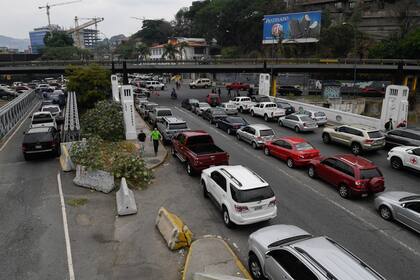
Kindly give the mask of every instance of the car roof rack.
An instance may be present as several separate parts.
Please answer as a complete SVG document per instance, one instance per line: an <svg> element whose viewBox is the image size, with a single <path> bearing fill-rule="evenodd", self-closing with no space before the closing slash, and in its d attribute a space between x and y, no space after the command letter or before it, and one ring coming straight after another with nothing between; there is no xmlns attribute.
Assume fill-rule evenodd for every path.
<svg viewBox="0 0 420 280"><path fill-rule="evenodd" d="M224 173L233 181L240 187L242 187L243 186L241 182L238 180L230 173L225 169L223 168L219 169Z"/></svg>
<svg viewBox="0 0 420 280"><path fill-rule="evenodd" d="M329 271L317 261L307 252L303 249L299 247L294 246L295 250L301 254L306 260L314 264L315 264L316 269L319 271L330 280L338 280L338 278L337 278Z"/></svg>

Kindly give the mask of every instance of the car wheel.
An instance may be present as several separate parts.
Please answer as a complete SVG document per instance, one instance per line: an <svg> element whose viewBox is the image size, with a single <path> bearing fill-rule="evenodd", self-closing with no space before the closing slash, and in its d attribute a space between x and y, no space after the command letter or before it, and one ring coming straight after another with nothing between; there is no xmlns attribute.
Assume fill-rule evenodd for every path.
<svg viewBox="0 0 420 280"><path fill-rule="evenodd" d="M293 168L294 167L294 163L293 159L289 158L288 158L286 162L286 163L289 168Z"/></svg>
<svg viewBox="0 0 420 280"><path fill-rule="evenodd" d="M269 120L268 116L266 113L264 116L264 119L267 123Z"/></svg>
<svg viewBox="0 0 420 280"><path fill-rule="evenodd" d="M242 113L243 113L243 108L241 107L239 107L239 112Z"/></svg>
<svg viewBox="0 0 420 280"><path fill-rule="evenodd" d="M227 129L227 134L230 135L232 134L232 132L230 128Z"/></svg>
<svg viewBox="0 0 420 280"><path fill-rule="evenodd" d="M311 165L310 167L309 165L308 172L308 176L311 178L316 178L316 174L315 169L313 165Z"/></svg>
<svg viewBox="0 0 420 280"><path fill-rule="evenodd" d="M264 153L266 156L270 156L270 152L268 148L266 146L264 149Z"/></svg>
<svg viewBox="0 0 420 280"><path fill-rule="evenodd" d="M354 155L358 155L361 154L362 150L362 148L360 144L356 143L352 143L351 148L351 150Z"/></svg>
<svg viewBox="0 0 420 280"><path fill-rule="evenodd" d="M343 198L347 198L345 199L349 198L350 194L350 191L348 187L344 184L340 184L339 187L339 195Z"/></svg>
<svg viewBox="0 0 420 280"><path fill-rule="evenodd" d="M284 125L282 121L280 119L278 123L280 127L283 127Z"/></svg>
<svg viewBox="0 0 420 280"><path fill-rule="evenodd" d="M396 157L392 157L390 161L391 165L391 166L393 169L397 169L398 170L402 168L403 164L402 165L402 160L400 158Z"/></svg>
<svg viewBox="0 0 420 280"><path fill-rule="evenodd" d="M384 205L383 205L379 207L379 211L380 215L383 219L388 221L392 220L392 213L389 207L388 207Z"/></svg>
<svg viewBox="0 0 420 280"><path fill-rule="evenodd" d="M209 195L206 185L204 181L202 181L203 194L204 198L208 198L209 196Z"/></svg>
<svg viewBox="0 0 420 280"><path fill-rule="evenodd" d="M258 146L256 142L252 142L252 145L253 149L258 149Z"/></svg>
<svg viewBox="0 0 420 280"><path fill-rule="evenodd" d="M252 275L252 278L256 280L265 280L266 278L264 277L261 265L258 259L255 254L251 253L249 256L248 263L248 268Z"/></svg>
<svg viewBox="0 0 420 280"><path fill-rule="evenodd" d="M229 227L228 228L232 227L233 224L230 219L229 213L226 207L224 205L223 208L223 219L225 226Z"/></svg>
<svg viewBox="0 0 420 280"><path fill-rule="evenodd" d="M254 111L251 110L251 116L254 117Z"/></svg>
<svg viewBox="0 0 420 280"><path fill-rule="evenodd" d="M329 144L331 142L331 138L330 138L329 134L325 133L322 135L323 142L326 144Z"/></svg>
<svg viewBox="0 0 420 280"><path fill-rule="evenodd" d="M30 156L26 154L23 154L24 158L25 161L29 161L30 160Z"/></svg>
<svg viewBox="0 0 420 280"><path fill-rule="evenodd" d="M296 133L299 133L300 132L300 128L297 126L295 126L295 129L294 129Z"/></svg>
<svg viewBox="0 0 420 280"><path fill-rule="evenodd" d="M191 166L189 162L187 162L186 165L187 174L191 176L195 175L194 174L194 171Z"/></svg>
<svg viewBox="0 0 420 280"><path fill-rule="evenodd" d="M240 134L237 133L236 136L237 140L240 141L241 141L241 137Z"/></svg>

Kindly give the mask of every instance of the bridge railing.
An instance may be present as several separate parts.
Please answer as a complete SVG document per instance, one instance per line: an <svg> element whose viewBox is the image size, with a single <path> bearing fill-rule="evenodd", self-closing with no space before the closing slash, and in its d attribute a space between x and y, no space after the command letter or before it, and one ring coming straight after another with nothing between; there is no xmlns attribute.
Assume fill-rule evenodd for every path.
<svg viewBox="0 0 420 280"><path fill-rule="evenodd" d="M64 129L63 136L63 141L65 142L69 142L76 141L80 140L80 127L79 116L78 112L77 101L75 92L69 92L68 94L65 113Z"/></svg>
<svg viewBox="0 0 420 280"><path fill-rule="evenodd" d="M33 106L35 102L39 100L37 94L33 91L29 91L24 93L23 93L2 107L0 109L0 140L8 134L16 125L27 113Z"/></svg>

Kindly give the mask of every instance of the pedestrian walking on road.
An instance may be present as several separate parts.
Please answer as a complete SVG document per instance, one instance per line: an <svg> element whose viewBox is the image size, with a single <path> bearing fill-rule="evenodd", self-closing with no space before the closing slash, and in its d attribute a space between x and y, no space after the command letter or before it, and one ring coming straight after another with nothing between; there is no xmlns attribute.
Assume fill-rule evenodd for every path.
<svg viewBox="0 0 420 280"><path fill-rule="evenodd" d="M393 122L391 117L388 122L385 123L385 130L388 131L392 130L393 128Z"/></svg>
<svg viewBox="0 0 420 280"><path fill-rule="evenodd" d="M231 90L232 89L228 88L228 96L230 99L231 95Z"/></svg>
<svg viewBox="0 0 420 280"><path fill-rule="evenodd" d="M143 158L144 156L145 151L144 144L145 146L146 135L143 131L142 129L139 134L138 133L137 138L140 143L140 154Z"/></svg>
<svg viewBox="0 0 420 280"><path fill-rule="evenodd" d="M217 91L218 92L218 96L221 97L221 88L219 87Z"/></svg>
<svg viewBox="0 0 420 280"><path fill-rule="evenodd" d="M151 133L151 139L153 142L155 156L157 156L159 145L159 140L163 139L160 133L157 129L157 127L155 127L153 131Z"/></svg>

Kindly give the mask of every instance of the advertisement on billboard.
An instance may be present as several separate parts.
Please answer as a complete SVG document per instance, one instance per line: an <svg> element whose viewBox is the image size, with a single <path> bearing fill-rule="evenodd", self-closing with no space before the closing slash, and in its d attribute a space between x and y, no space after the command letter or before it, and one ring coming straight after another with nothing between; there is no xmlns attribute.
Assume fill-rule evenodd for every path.
<svg viewBox="0 0 420 280"><path fill-rule="evenodd" d="M291 43L313 43L319 41L321 28L321 11L308 11L310 12L291 13L287 14L269 15L264 16L263 37L263 44Z"/></svg>

